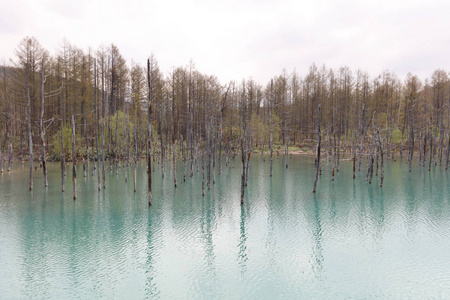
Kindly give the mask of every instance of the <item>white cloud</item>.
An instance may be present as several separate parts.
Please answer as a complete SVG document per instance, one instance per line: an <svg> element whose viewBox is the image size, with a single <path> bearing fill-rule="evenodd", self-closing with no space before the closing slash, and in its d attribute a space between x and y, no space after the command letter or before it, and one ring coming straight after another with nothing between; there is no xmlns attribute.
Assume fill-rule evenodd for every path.
<svg viewBox="0 0 450 300"><path fill-rule="evenodd" d="M126 59L144 63L147 56L154 53L163 71L168 72L174 66L187 65L192 58L200 71L217 75L222 82L251 77L263 84L284 68L289 72L295 69L301 74L305 74L312 63L337 68L345 64L353 69L362 68L374 76L388 68L402 77L409 71L423 77L428 76L436 68L449 69L450 40L447 36L450 20L446 14L450 9L450 2L417 0L341 1L322 0L318 1L258 1L254 0L240 1L173 0L165 1L112 0L88 1L45 1L21 0L4 2L0 14L0 58L11 58L18 43L24 36L34 36L51 52L55 52L63 38L84 49L90 46L95 49L101 44L115 43Z"/></svg>

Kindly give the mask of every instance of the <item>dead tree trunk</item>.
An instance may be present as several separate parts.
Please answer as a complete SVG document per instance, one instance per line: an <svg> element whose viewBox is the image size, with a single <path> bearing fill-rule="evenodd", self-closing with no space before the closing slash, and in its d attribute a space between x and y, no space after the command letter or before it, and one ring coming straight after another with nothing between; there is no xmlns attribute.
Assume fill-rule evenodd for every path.
<svg viewBox="0 0 450 300"><path fill-rule="evenodd" d="M207 151L207 186L208 190L210 190L211 180L211 152L212 144L211 139L212 141L211 132L212 132L211 127L211 118L209 117L206 122L205 126L207 126L208 127L204 130L207 132L207 137L206 141L207 147L206 145Z"/></svg>
<svg viewBox="0 0 450 300"><path fill-rule="evenodd" d="M102 131L102 175L103 187L105 190L106 176L105 155L105 137L106 121L108 110L108 97L109 81L107 80L105 97L104 98L104 103L105 101L104 108L103 126Z"/></svg>
<svg viewBox="0 0 450 300"><path fill-rule="evenodd" d="M174 184L175 189L177 186L177 178L176 161L176 141L174 136L173 139L173 168Z"/></svg>
<svg viewBox="0 0 450 300"><path fill-rule="evenodd" d="M97 171L98 187L99 192L101 188L100 165L99 149L98 136L98 115L97 94L97 67L96 58L94 61L94 88L95 108L95 122L94 127L95 125L96 145L96 155Z"/></svg>
<svg viewBox="0 0 450 300"><path fill-rule="evenodd" d="M46 187L48 186L47 171L46 159L46 155L45 150L46 150L45 135L45 130L43 121L44 117L44 84L45 80L44 71L44 58L42 59L41 70L41 103L40 120L39 124L41 143L41 147L42 163L43 167L44 185Z"/></svg>
<svg viewBox="0 0 450 300"><path fill-rule="evenodd" d="M316 171L315 178L314 182L313 193L315 193L317 188L317 184L319 173L320 166L320 162L321 142L321 132L320 128L321 120L321 107L319 103L318 108L318 142L317 147L316 166Z"/></svg>
<svg viewBox="0 0 450 300"><path fill-rule="evenodd" d="M27 63L26 65L26 79L27 101L27 124L28 128L29 146L30 171L29 178L29 191L33 191L33 177L32 179L33 171L33 145L32 141L31 124L31 101L29 83L29 67Z"/></svg>
<svg viewBox="0 0 450 300"><path fill-rule="evenodd" d="M230 114L230 131L229 144L227 156L227 164L229 164L231 159L232 146L233 138L233 110L235 93L234 92L234 86L233 88L233 93L231 101Z"/></svg>
<svg viewBox="0 0 450 300"><path fill-rule="evenodd" d="M269 109L270 107L270 177L272 177L273 173L273 78L271 81L271 91Z"/></svg>
<svg viewBox="0 0 450 300"><path fill-rule="evenodd" d="M364 148L365 132L365 106L363 103L362 112L362 122L361 120L362 126L360 130L361 137L359 153L358 171L360 171L361 170L362 156Z"/></svg>
<svg viewBox="0 0 450 300"><path fill-rule="evenodd" d="M190 177L193 177L194 171L194 129L193 112L193 108L192 110L190 106L191 105L189 102L189 109L190 135Z"/></svg>
<svg viewBox="0 0 450 300"><path fill-rule="evenodd" d="M149 88L148 95L148 118L147 131L148 129L147 140L148 148L147 155L148 177L148 194L149 206L152 205L152 176L151 171L152 173L151 164L151 101L152 87L151 82L151 78L150 61L148 58L147 63L147 70L148 90Z"/></svg>
<svg viewBox="0 0 450 300"><path fill-rule="evenodd" d="M118 141L117 135L118 137L118 117L117 102L117 98L115 98L114 106L116 116L115 127L114 148L113 146L114 152L114 159L116 171L116 175L118 175L118 168L120 167L120 163L121 147L121 143L122 142Z"/></svg>
<svg viewBox="0 0 450 300"><path fill-rule="evenodd" d="M372 180L373 173L374 155L374 143L375 139L374 120L375 112L373 112L372 121L372 129L373 127L372 134L372 142L370 151L369 162L368 168L366 176L366 181L370 182L368 183L370 184Z"/></svg>
<svg viewBox="0 0 450 300"><path fill-rule="evenodd" d="M449 165L450 151L450 135L448 138L448 142L446 154L446 165L445 170L447 171Z"/></svg>
<svg viewBox="0 0 450 300"><path fill-rule="evenodd" d="M25 129L21 128L21 162L22 166L24 164L24 160L25 146L24 134L24 130Z"/></svg>
<svg viewBox="0 0 450 300"><path fill-rule="evenodd" d="M378 138L378 146L380 154L380 170L380 187L383 187L384 173L384 155L382 147L381 139L380 136L379 131L377 132Z"/></svg>
<svg viewBox="0 0 450 300"><path fill-rule="evenodd" d="M136 112L135 110L134 125L134 192L136 192L137 170L138 154L137 135L136 122L137 124Z"/></svg>
<svg viewBox="0 0 450 300"><path fill-rule="evenodd" d="M9 144L8 151L9 151L8 156L8 163L7 172L10 172L11 168L13 152L12 142L11 137L11 133L9 133L8 138L8 146Z"/></svg>
<svg viewBox="0 0 450 300"><path fill-rule="evenodd" d="M62 192L66 191L65 190L65 175L66 171L65 158L64 146L63 139L63 125L64 127L63 120L63 105L62 96L60 96L60 116L61 114L60 121L60 133L61 153L61 174L62 188Z"/></svg>
<svg viewBox="0 0 450 300"><path fill-rule="evenodd" d="M245 186L245 170L246 172L245 160L244 139L242 136L241 141L241 153L242 165L242 169L241 186L241 206L244 202Z"/></svg>
<svg viewBox="0 0 450 300"><path fill-rule="evenodd" d="M125 123L125 114L124 117L124 121L123 119L124 125L124 130L123 134L124 138L123 154L122 156L124 173L125 177L125 182L129 181L128 180L128 177L129 153L129 126L128 112L127 108L124 103L124 114L126 113L127 123ZM126 163L126 169L125 166L125 161Z"/></svg>
<svg viewBox="0 0 450 300"><path fill-rule="evenodd" d="M265 145L266 141L266 133L265 135L266 129L266 109L263 110L264 115L263 124L263 134L261 150L261 158L264 162L265 161L264 150Z"/></svg>
<svg viewBox="0 0 450 300"><path fill-rule="evenodd" d="M182 149L182 153L183 171L183 182L187 181L186 180L186 170L187 166L186 161L186 149L184 140L184 136L182 134L181 136Z"/></svg>
<svg viewBox="0 0 450 300"><path fill-rule="evenodd" d="M161 105L160 103L159 110L159 128L160 142L160 146L161 154L160 152L161 166L162 177L163 179L165 174L164 165L164 150L162 134L162 116Z"/></svg>
<svg viewBox="0 0 450 300"><path fill-rule="evenodd" d="M131 165L130 164L130 149L131 137L130 132L129 115L129 106L127 106L127 166Z"/></svg>
<svg viewBox="0 0 450 300"><path fill-rule="evenodd" d="M220 111L219 126L218 133L219 145L218 160L219 168L218 173L220 176L222 169L222 129L223 111L223 105Z"/></svg>
<svg viewBox="0 0 450 300"><path fill-rule="evenodd" d="M411 122L410 135L410 151L409 168L409 172L411 172L412 166L413 157L414 147L414 117L413 106L411 109L411 118L410 124ZM431 162L431 159L430 160Z"/></svg>
<svg viewBox="0 0 450 300"><path fill-rule="evenodd" d="M242 107L243 105L242 115L243 133L241 137L241 154L242 168L241 189L241 206L244 202L246 174L246 150L248 149L244 149L247 147L246 141L247 137L247 105L245 95L245 91L244 94L242 98Z"/></svg>
<svg viewBox="0 0 450 300"><path fill-rule="evenodd" d="M88 142L86 132L86 119L84 107L85 104L83 100L81 107L81 112L83 116L83 136L85 140L86 153L87 161L88 159L89 152L88 147ZM89 168L86 168L86 160L83 156L82 158L83 166L83 177L85 177L87 176L87 172Z"/></svg>
<svg viewBox="0 0 450 300"><path fill-rule="evenodd" d="M74 200L77 199L77 195L76 178L76 156L75 137L75 119L73 114L72 116L72 161L73 169L72 167L73 173L72 172L73 178L73 198Z"/></svg>
<svg viewBox="0 0 450 300"><path fill-rule="evenodd" d="M2 148L0 143L0 174L3 174L3 158L1 148Z"/></svg>
<svg viewBox="0 0 450 300"><path fill-rule="evenodd" d="M205 196L205 160L204 149L201 150L202 154L202 196Z"/></svg>
<svg viewBox="0 0 450 300"><path fill-rule="evenodd" d="M356 142L357 136L356 138L354 134L351 135L353 136L352 139L353 139L352 152L353 158L352 156L353 164L353 177L351 178L355 179L356 173Z"/></svg>

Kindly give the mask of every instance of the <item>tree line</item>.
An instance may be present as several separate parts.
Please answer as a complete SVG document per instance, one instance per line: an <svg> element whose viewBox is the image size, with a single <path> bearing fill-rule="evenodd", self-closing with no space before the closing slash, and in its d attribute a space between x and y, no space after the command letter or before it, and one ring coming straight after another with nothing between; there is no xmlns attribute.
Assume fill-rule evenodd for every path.
<svg viewBox="0 0 450 300"><path fill-rule="evenodd" d="M450 92L447 71L437 69L424 81L409 73L403 81L389 70L373 78L366 72L343 67L336 70L313 64L302 77L295 71L289 74L284 70L266 83L260 84L251 79L221 83L216 76L201 73L192 61L185 66L176 67L164 74L160 69L156 58L151 54L146 65L132 62L128 64L114 44L84 51L66 41L52 54L41 46L34 37L26 37L17 46L13 57L0 66L0 169L9 171L13 160L30 161L30 189L32 189L33 159L43 166L46 186L46 159L61 161L61 168L65 174L65 161L82 160L84 176L98 168L99 188L104 181L104 168L131 164L146 156L151 171L151 162L157 160L162 164L161 175L165 174L164 164L170 159L183 161L182 180L200 169L204 170L204 189L214 182L216 173L220 174L223 166L240 153L243 169L242 192L248 180L249 161L253 152L259 152L263 160L270 155L270 176L274 152L289 155L290 151L300 149L314 154L317 141L321 142L316 161L318 167L321 151L333 174L339 171L339 163L343 156L353 158L354 170L376 166L377 173L379 158L393 159L394 155L405 156L411 167L413 158L418 156L418 162L430 169L433 164L448 167L450 148L450 118L449 114ZM172 172L177 173L176 164L172 163ZM173 184L177 186L177 175Z"/></svg>

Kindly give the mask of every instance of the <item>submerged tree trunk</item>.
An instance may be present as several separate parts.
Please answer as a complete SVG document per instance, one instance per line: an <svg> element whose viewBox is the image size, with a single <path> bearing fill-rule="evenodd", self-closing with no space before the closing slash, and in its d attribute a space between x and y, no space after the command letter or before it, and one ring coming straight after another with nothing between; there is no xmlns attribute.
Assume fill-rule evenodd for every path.
<svg viewBox="0 0 450 300"><path fill-rule="evenodd" d="M411 108L411 120L410 139L411 139L410 146L410 151L409 168L409 172L411 172L412 166L413 157L414 147L414 115L413 108ZM431 156L430 157L430 163L431 161ZM429 154L431 155L431 153ZM433 142L432 143L433 145Z"/></svg>
<svg viewBox="0 0 450 300"><path fill-rule="evenodd" d="M375 112L373 112L372 121L372 141L370 153L368 171L366 177L366 181L368 181L370 185L371 184L373 175L374 154L375 135L374 120Z"/></svg>
<svg viewBox="0 0 450 300"><path fill-rule="evenodd" d="M315 193L317 188L317 184L319 173L320 166L320 162L321 142L321 132L320 128L321 120L321 107L319 103L318 108L318 139L317 150L316 167L316 171L315 178L314 182L313 193Z"/></svg>
<svg viewBox="0 0 450 300"><path fill-rule="evenodd" d="M42 163L43 167L44 185L46 188L48 185L47 172L46 155L45 150L46 152L45 134L45 130L43 122L44 114L44 84L45 80L44 73L44 59L42 59L41 72L41 102L40 123L39 122L40 131L41 145Z"/></svg>
<svg viewBox="0 0 450 300"><path fill-rule="evenodd" d="M122 163L124 171L125 181L126 183L128 180L128 165L129 161L128 156L129 143L129 139L128 134L129 136L128 123L128 112L127 108L124 103L124 105L123 130L123 136L124 136L123 140L124 142L122 154ZM125 123L125 110L126 112L127 123Z"/></svg>
<svg viewBox="0 0 450 300"><path fill-rule="evenodd" d="M31 124L31 99L30 95L29 78L29 67L27 63L26 66L26 79L27 101L27 124L28 128L29 146L30 171L29 178L29 191L33 191L33 177L32 179L33 171L33 145L32 141Z"/></svg>
<svg viewBox="0 0 450 300"><path fill-rule="evenodd" d="M177 178L176 161L176 142L174 139L173 146L173 168L174 184L175 189L177 186Z"/></svg>
<svg viewBox="0 0 450 300"><path fill-rule="evenodd" d="M218 132L219 145L218 160L219 168L218 173L220 176L222 169L222 128L223 110L223 106L220 111L219 127Z"/></svg>
<svg viewBox="0 0 450 300"><path fill-rule="evenodd" d="M76 178L76 156L75 137L75 119L73 114L72 117L72 153L73 175L73 199L77 199L77 195Z"/></svg>
<svg viewBox="0 0 450 300"><path fill-rule="evenodd" d="M151 164L151 99L152 89L151 80L150 59L148 59L147 62L147 68L148 92L148 121L147 128L148 132L147 139L148 148L147 153L148 178L148 194L149 206L152 205L152 176L151 171L152 173Z"/></svg>
<svg viewBox="0 0 450 300"><path fill-rule="evenodd" d="M205 168L204 149L201 150L202 154L202 196L205 196Z"/></svg>
<svg viewBox="0 0 450 300"><path fill-rule="evenodd" d="M83 100L81 107L81 113L83 116L83 136L85 140L86 158L84 157L82 157L83 165L83 177L86 177L89 169L89 167L87 167L86 162L87 164L89 160L89 156L88 141L86 131L86 117L84 107L85 104Z"/></svg>
<svg viewBox="0 0 450 300"><path fill-rule="evenodd" d="M1 148L1 143L0 145L0 174L3 174L3 158Z"/></svg>
<svg viewBox="0 0 450 300"><path fill-rule="evenodd" d="M106 93L104 99L105 104L104 105L103 127L102 130L102 173L103 189L105 189L106 180L106 176L105 157L105 137L106 121L108 109L108 95L109 83L107 80L106 89Z"/></svg>
<svg viewBox="0 0 450 300"><path fill-rule="evenodd" d="M365 133L365 106L363 103L362 112L362 127L360 131L361 137L360 137L361 139L359 153L358 171L361 171L362 155L364 147Z"/></svg>
<svg viewBox="0 0 450 300"><path fill-rule="evenodd" d="M136 113L135 111L134 124L134 192L136 192L137 178L137 170L138 154L137 135L136 124L137 122Z"/></svg>
<svg viewBox="0 0 450 300"><path fill-rule="evenodd" d="M355 176L356 166L356 152L354 152L353 157L353 179L355 179L356 175Z"/></svg>
<svg viewBox="0 0 450 300"><path fill-rule="evenodd" d="M94 61L94 88L95 108L95 122L94 127L95 125L96 145L96 159L97 169L98 189L100 192L101 186L100 165L99 149L98 132L98 115L97 94L97 67L96 58Z"/></svg>
<svg viewBox="0 0 450 300"><path fill-rule="evenodd" d="M380 154L381 161L380 162L380 187L383 187L384 173L384 155L382 147L381 138L380 140L380 135L379 131L377 132L378 138L378 146Z"/></svg>
<svg viewBox="0 0 450 300"><path fill-rule="evenodd" d="M66 191L65 190L65 175L66 171L65 158L64 148L63 137L63 112L63 108L62 95L60 98L60 113L61 117L60 122L60 133L61 153L61 174L62 192Z"/></svg>
<svg viewBox="0 0 450 300"><path fill-rule="evenodd" d="M159 105L159 126L160 144L160 151L161 151L160 155L161 165L161 172L163 179L165 175L164 162L164 150L162 132L162 112L161 105Z"/></svg>
<svg viewBox="0 0 450 300"><path fill-rule="evenodd" d="M241 141L241 152L242 168L241 187L241 206L244 202L245 186L245 176L246 168L245 161L244 138L242 138Z"/></svg>
<svg viewBox="0 0 450 300"><path fill-rule="evenodd" d="M446 154L446 165L445 170L447 171L449 165L450 151L450 135L448 138L448 142Z"/></svg>
<svg viewBox="0 0 450 300"><path fill-rule="evenodd" d="M270 177L272 177L273 173L273 80L271 80L271 91L269 109L270 107Z"/></svg>

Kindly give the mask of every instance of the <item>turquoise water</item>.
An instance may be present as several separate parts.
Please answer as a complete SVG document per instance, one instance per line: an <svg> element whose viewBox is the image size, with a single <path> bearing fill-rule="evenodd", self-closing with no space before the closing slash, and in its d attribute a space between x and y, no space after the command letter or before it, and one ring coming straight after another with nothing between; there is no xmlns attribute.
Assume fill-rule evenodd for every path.
<svg viewBox="0 0 450 300"><path fill-rule="evenodd" d="M329 167L324 166L316 194L312 194L314 167L311 157L293 157L289 162L289 169L284 168L284 157L274 161L273 179L269 177L269 164L253 158L244 205L240 206L240 163L236 158L231 167L225 167L205 197L201 197L201 172L182 182L181 165L178 165L178 187L174 190L171 165L167 166L165 179L161 178L159 165L153 174L153 206L147 206L146 173L143 163L138 170L138 191L133 193L132 168L128 170L129 182L125 183L123 167L118 173L107 170L106 190L97 192L97 175L83 178L81 165L78 170L78 200L72 200L71 172L67 172L66 193L61 193L59 164L50 164L48 189L44 189L41 171L34 174L34 192L28 192L28 167L16 164L11 172L0 175L0 299L310 299L450 299L450 175L438 166L429 172L417 166L409 174L405 162L391 162L386 166L384 187L380 189L378 177L369 185L362 171L353 181L351 162L343 162L334 182L330 181Z"/></svg>

